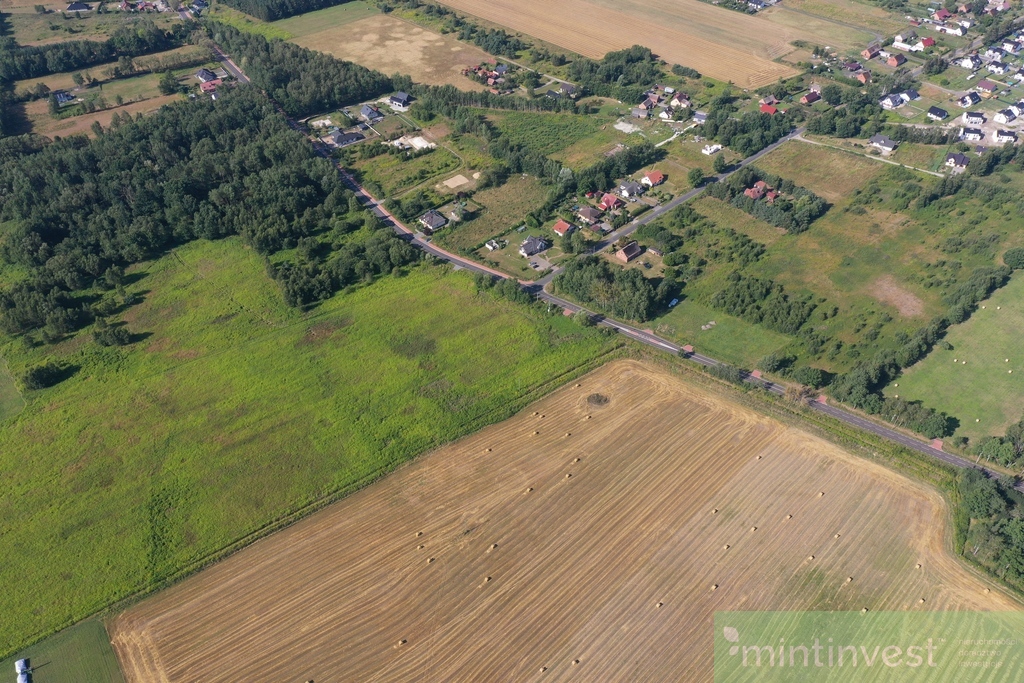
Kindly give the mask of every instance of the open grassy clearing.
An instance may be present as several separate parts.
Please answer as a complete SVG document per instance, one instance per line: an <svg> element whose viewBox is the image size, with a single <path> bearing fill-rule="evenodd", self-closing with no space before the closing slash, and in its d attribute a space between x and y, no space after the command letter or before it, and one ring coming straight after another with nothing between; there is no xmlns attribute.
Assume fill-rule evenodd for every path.
<svg viewBox="0 0 1024 683"><path fill-rule="evenodd" d="M893 160L910 167L933 171L942 170L946 155L951 149L947 146L938 146L913 143L902 143L892 155Z"/></svg>
<svg viewBox="0 0 1024 683"><path fill-rule="evenodd" d="M537 0L444 0L443 5L505 26L591 58L601 58L609 51L623 49L638 44L647 46L667 62L687 65L720 80L734 82L742 87L760 87L797 73L792 67L771 61L793 49L789 42L798 39L814 42L813 34L799 30L779 27L764 20L692 0L566 0L554 4Z"/></svg>
<svg viewBox="0 0 1024 683"><path fill-rule="evenodd" d="M815 14L794 11L785 3L761 11L756 15L777 26L815 35L816 44L828 45L834 49L851 50L871 42L877 34L877 29L846 24Z"/></svg>
<svg viewBox="0 0 1024 683"><path fill-rule="evenodd" d="M1 422L19 413L24 407L24 400L18 388L14 377L10 372L6 363L2 357L0 357L0 422Z"/></svg>
<svg viewBox="0 0 1024 683"><path fill-rule="evenodd" d="M476 193L472 199L486 208L478 216L467 222L444 230L435 238L438 243L448 248L456 250L473 247L493 236L502 234L523 224L526 215L543 203L549 190L534 177L513 176L503 186L487 188ZM510 241L515 241L515 237L509 237Z"/></svg>
<svg viewBox="0 0 1024 683"><path fill-rule="evenodd" d="M289 32L278 26L276 22L266 22L223 4L216 3L207 10L207 17L217 21L231 26L239 30L264 36L268 39L274 39L289 40L292 36Z"/></svg>
<svg viewBox="0 0 1024 683"><path fill-rule="evenodd" d="M441 146L428 154L411 159L406 159L400 156L389 154L383 154L369 159L357 161L352 166L363 180L371 181L381 187L386 197L392 197L441 175L449 173L461 167L461 162L456 156Z"/></svg>
<svg viewBox="0 0 1024 683"><path fill-rule="evenodd" d="M86 113L61 119L57 119L50 115L47 100L38 100L19 105L24 110L24 117L30 126L32 132L48 136L59 135L64 137L77 134L91 134L92 123L97 120L102 126L107 127L115 113L143 114L152 112L164 105L181 99L182 95L161 95L158 88L159 76L154 73L110 82L101 89L93 88L83 92L84 97L101 97L109 108L91 113ZM116 98L120 94L126 104L115 107Z"/></svg>
<svg viewBox="0 0 1024 683"><path fill-rule="evenodd" d="M936 492L872 463L856 459L831 444L752 412L651 366L632 361L610 363L505 421L429 455L373 486L130 609L112 623L112 637L129 681L223 681L294 678L298 680L531 680L543 678L611 680L711 680L713 612L717 610L1019 610L1021 605L967 570L948 553L946 504Z"/></svg>
<svg viewBox="0 0 1024 683"><path fill-rule="evenodd" d="M884 34L894 34L905 28L907 23L902 15L889 11L880 6L859 0L787 0L785 7L791 10L859 27L867 31L872 31Z"/></svg>
<svg viewBox="0 0 1024 683"><path fill-rule="evenodd" d="M885 390L888 395L896 394L910 400L921 400L927 405L959 417L961 421L957 434L967 436L975 442L981 437L1003 434L1007 426L1024 416L1024 356L1021 337L1024 326L1024 279L1019 272L1009 284L983 303L967 322L951 328L945 338L952 346L952 351L937 346L926 358L905 371L901 377Z"/></svg>
<svg viewBox="0 0 1024 683"><path fill-rule="evenodd" d="M754 217L744 211L740 210L721 200L708 196L700 196L692 204L693 208L719 225L731 228L746 235L752 239L764 245L770 245L785 235L785 230L776 227Z"/></svg>
<svg viewBox="0 0 1024 683"><path fill-rule="evenodd" d="M75 625L37 644L21 650L14 656L0 662L0 668L8 672L14 670L14 662L21 658L29 658L33 669L32 683L125 683L105 627L99 619L93 619Z"/></svg>
<svg viewBox="0 0 1024 683"><path fill-rule="evenodd" d="M615 149L616 145L629 145L642 143L644 138L637 134L627 134L614 128L612 123L608 123L587 137L582 139L549 156L553 159L574 170L580 170L591 166L602 159L608 153Z"/></svg>
<svg viewBox="0 0 1024 683"><path fill-rule="evenodd" d="M276 285L266 277L262 260L235 238L212 243L197 242L145 267L128 289L146 299L123 315L132 333L149 336L125 349L99 347L84 333L56 347L29 349L9 339L0 350L16 375L46 354L80 369L55 388L26 394L26 409L0 428L0 473L6 485L0 505L5 530L0 539L0 610L20 616L0 622L0 653L86 616L115 600L153 586L281 518L360 486L417 454L504 417L549 387L551 382L602 355L619 342L560 317L548 318L475 292L470 276L424 267L336 297L306 314L286 307Z"/></svg>
<svg viewBox="0 0 1024 683"><path fill-rule="evenodd" d="M415 82L436 85L453 85L465 90L480 90L483 86L461 75L463 68L493 59L488 54L476 47L459 41L450 35L442 35L419 26L388 15L375 15L349 23L296 37L292 41L304 47L324 52L388 74L399 73L411 76Z"/></svg>
<svg viewBox="0 0 1024 683"><path fill-rule="evenodd" d="M355 0L325 9L294 16L274 22L270 25L289 34L290 38L297 38L320 32L345 26L366 18L379 14L379 10L372 4L361 0Z"/></svg>
<svg viewBox="0 0 1024 683"><path fill-rule="evenodd" d="M598 131L602 125L595 117L569 114L552 114L525 112L503 112L489 116L499 130L505 134L510 142L525 146L540 154L549 155L561 151Z"/></svg>
<svg viewBox="0 0 1024 683"><path fill-rule="evenodd" d="M771 353L779 352L793 342L791 337L745 321L703 304L693 298L684 298L679 304L650 323L649 327L659 334L683 344L691 344L699 352L741 367L753 368L759 359ZM706 330L700 328L712 322L716 325Z"/></svg>
<svg viewBox="0 0 1024 683"><path fill-rule="evenodd" d="M832 203L847 196L886 169L882 164L859 156L838 151L828 147L797 141L791 141L781 146L756 162L759 168L781 176L811 190Z"/></svg>
<svg viewBox="0 0 1024 683"><path fill-rule="evenodd" d="M37 14L33 10L8 14L8 21L13 30L12 34L18 43L24 45L36 45L73 40L104 40L119 27L139 19L139 15L116 12L101 14L91 12L79 15L66 15L61 11L50 14ZM143 16L164 28L181 21L176 13L151 13ZM60 10L66 9L66 3L59 6Z"/></svg>

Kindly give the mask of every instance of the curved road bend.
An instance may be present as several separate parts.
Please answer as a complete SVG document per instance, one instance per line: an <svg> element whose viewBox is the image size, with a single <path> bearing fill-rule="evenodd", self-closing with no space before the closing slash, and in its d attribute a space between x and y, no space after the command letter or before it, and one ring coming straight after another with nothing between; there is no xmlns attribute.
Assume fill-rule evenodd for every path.
<svg viewBox="0 0 1024 683"><path fill-rule="evenodd" d="M434 246L405 225L384 208L381 203L356 182L354 178L332 158L321 143L313 143L317 153L331 161L339 173L344 183L352 189L361 203L404 239L426 252L471 272L487 274L502 279L509 279L508 275L492 269ZM1000 474L933 447L928 443L877 423L847 410L814 401L808 401L811 407L840 421L957 467L975 467L991 478L998 478ZM654 334L604 316L587 311L599 324L614 328L620 333L636 341L673 354L680 354L683 348ZM601 249L694 197L701 191L697 188L661 206L608 237L597 250ZM547 292L544 288L553 277L553 273L536 282L520 284L539 299L576 313L585 308ZM787 141L803 133L804 128L798 128L772 145L744 160L729 172L715 176L715 181L721 181L739 169L755 161ZM778 395L786 393L784 386L747 374L744 379ZM217 45L216 52L224 64L242 83L249 80ZM684 357L705 367L723 365L721 361L693 352L687 352ZM1024 481L1015 488L1024 492ZM293 128L298 125L289 118Z"/></svg>

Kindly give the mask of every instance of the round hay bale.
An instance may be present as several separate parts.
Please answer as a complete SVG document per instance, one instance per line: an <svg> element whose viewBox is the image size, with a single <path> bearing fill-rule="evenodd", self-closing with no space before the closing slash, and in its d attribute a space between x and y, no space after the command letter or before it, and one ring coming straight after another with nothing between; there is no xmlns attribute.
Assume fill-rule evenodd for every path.
<svg viewBox="0 0 1024 683"><path fill-rule="evenodd" d="M545 666L541 666L539 670L541 673L545 672L547 669L547 667Z"/></svg>
<svg viewBox="0 0 1024 683"><path fill-rule="evenodd" d="M916 565L916 569L921 569L922 567L921 563L917 563Z"/></svg>
<svg viewBox="0 0 1024 683"><path fill-rule="evenodd" d="M894 383L894 387L898 387L899 385L898 383Z"/></svg>
<svg viewBox="0 0 1024 683"><path fill-rule="evenodd" d="M417 549L420 550L424 549L426 547L422 544L421 544L419 545L418 545Z"/></svg>
<svg viewBox="0 0 1024 683"><path fill-rule="evenodd" d="M980 421L981 420L976 418L976 423L979 423Z"/></svg>
<svg viewBox="0 0 1024 683"><path fill-rule="evenodd" d="M787 520L792 519L793 515L791 514L787 514L786 518Z"/></svg>
<svg viewBox="0 0 1024 683"><path fill-rule="evenodd" d="M527 487L525 491L525 493L529 493L533 491L533 487Z"/></svg>
<svg viewBox="0 0 1024 683"><path fill-rule="evenodd" d="M838 533L837 532L834 536L834 538L838 539L839 537L840 539L840 534Z"/></svg>
<svg viewBox="0 0 1024 683"><path fill-rule="evenodd" d="M728 550L731 546L729 544L725 544L723 547L723 549Z"/></svg>
<svg viewBox="0 0 1024 683"><path fill-rule="evenodd" d="M756 526L752 526L750 530L751 532L755 532L757 529L757 527Z"/></svg>
<svg viewBox="0 0 1024 683"><path fill-rule="evenodd" d="M1011 370L1008 370L1008 374L1012 374L1013 370L1012 372L1012 368Z"/></svg>
<svg viewBox="0 0 1024 683"><path fill-rule="evenodd" d="M1001 310L1001 306L997 306L997 310Z"/></svg>
<svg viewBox="0 0 1024 683"><path fill-rule="evenodd" d="M569 437L571 436L571 432L566 432L565 435L565 437Z"/></svg>
<svg viewBox="0 0 1024 683"><path fill-rule="evenodd" d="M579 659L575 659L572 661L572 665L575 666L580 664L580 660Z"/></svg>
<svg viewBox="0 0 1024 683"><path fill-rule="evenodd" d="M535 430L533 433L533 435L539 435L540 433L539 431Z"/></svg>
<svg viewBox="0 0 1024 683"><path fill-rule="evenodd" d="M851 583L853 581L853 577L847 577L846 583Z"/></svg>
<svg viewBox="0 0 1024 683"><path fill-rule="evenodd" d="M581 459L579 457L575 457L577 458L574 458L573 462L576 463L580 462Z"/></svg>
<svg viewBox="0 0 1024 683"><path fill-rule="evenodd" d="M717 590L718 586L719 588L718 584L713 584L710 590L713 591Z"/></svg>
<svg viewBox="0 0 1024 683"><path fill-rule="evenodd" d="M965 364L968 362L965 360L960 362L962 363L960 364Z"/></svg>
<svg viewBox="0 0 1024 683"><path fill-rule="evenodd" d="M485 452L492 452L492 449L489 447L485 449Z"/></svg>
<svg viewBox="0 0 1024 683"><path fill-rule="evenodd" d="M487 576L484 579L484 583L490 582L492 578L493 577Z"/></svg>
<svg viewBox="0 0 1024 683"><path fill-rule="evenodd" d="M423 535L423 532L421 531L417 531L415 535L417 537L419 537Z"/></svg>
<svg viewBox="0 0 1024 683"><path fill-rule="evenodd" d="M586 418L588 420L589 420L593 417L591 415L587 415Z"/></svg>
<svg viewBox="0 0 1024 683"><path fill-rule="evenodd" d="M490 547L490 550L493 550L498 548L498 544L496 543L492 543Z"/></svg>
<svg viewBox="0 0 1024 683"><path fill-rule="evenodd" d="M572 477L572 474L570 473L566 473L565 478L566 479L568 479Z"/></svg>
<svg viewBox="0 0 1024 683"><path fill-rule="evenodd" d="M758 460L762 459L763 456L761 455L757 455L756 458Z"/></svg>
<svg viewBox="0 0 1024 683"><path fill-rule="evenodd" d="M712 514L716 514L720 511L716 508L712 510Z"/></svg>
<svg viewBox="0 0 1024 683"><path fill-rule="evenodd" d="M984 591L985 593L989 593L991 592L989 588L985 588Z"/></svg>
<svg viewBox="0 0 1024 683"><path fill-rule="evenodd" d="M656 604L656 608L661 608L663 606L663 602L659 602Z"/></svg>
<svg viewBox="0 0 1024 683"><path fill-rule="evenodd" d="M397 646L399 646L403 645L408 641L405 639L401 639L397 642Z"/></svg>
<svg viewBox="0 0 1024 683"><path fill-rule="evenodd" d="M427 559L427 564L433 563L435 560L435 558L431 557Z"/></svg>
<svg viewBox="0 0 1024 683"><path fill-rule="evenodd" d="M861 611L862 613L866 613L868 612L868 608L864 607Z"/></svg>
<svg viewBox="0 0 1024 683"><path fill-rule="evenodd" d="M580 388L582 384L578 383L576 385L575 383L575 388Z"/></svg>
<svg viewBox="0 0 1024 683"><path fill-rule="evenodd" d="M810 561L815 559L815 556L813 555L809 555L807 559Z"/></svg>
<svg viewBox="0 0 1024 683"><path fill-rule="evenodd" d="M535 411L531 414L534 416L540 415L539 414L539 412Z"/></svg>
<svg viewBox="0 0 1024 683"><path fill-rule="evenodd" d="M820 491L818 495L818 497L822 497L826 494L825 493L824 491Z"/></svg>
<svg viewBox="0 0 1024 683"><path fill-rule="evenodd" d="M545 417L545 416L546 415L542 414L539 416L541 419Z"/></svg>

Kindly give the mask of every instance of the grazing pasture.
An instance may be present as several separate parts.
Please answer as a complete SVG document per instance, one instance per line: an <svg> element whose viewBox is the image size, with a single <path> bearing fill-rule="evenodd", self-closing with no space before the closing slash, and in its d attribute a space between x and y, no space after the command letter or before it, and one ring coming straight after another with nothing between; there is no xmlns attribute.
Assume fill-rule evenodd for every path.
<svg viewBox="0 0 1024 683"><path fill-rule="evenodd" d="M631 361L617 361L579 379L507 420L430 454L361 492L128 610L110 624L113 642L128 681L346 680L533 681L542 674L554 680L712 680L712 615L718 610L890 610L1019 609L1019 604L969 571L947 552L947 508L939 493L874 464L852 457L834 445L740 407L654 367Z"/></svg>
<svg viewBox="0 0 1024 683"><path fill-rule="evenodd" d="M909 400L921 400L927 405L956 416L962 421L956 435L969 436L975 443L980 437L1004 434L1007 426L1021 419L1024 414L1024 350L1021 343L1021 332L1024 328L1024 277L1018 272L1008 285L983 302L968 321L951 328L945 338L953 347L949 350L937 346L926 358L905 371L885 392L890 395L896 394Z"/></svg>
<svg viewBox="0 0 1024 683"><path fill-rule="evenodd" d="M683 64L721 81L731 81L743 88L763 86L798 73L793 67L772 61L794 49L790 42L800 39L813 43L817 40L813 32L773 24L759 17L745 15L694 0L569 0L553 3L535 0L445 0L442 4L594 59L599 59L609 51L623 49L638 44L648 47L669 64Z"/></svg>
<svg viewBox="0 0 1024 683"><path fill-rule="evenodd" d="M295 37L291 41L304 47L328 53L338 58L351 61L387 74L401 73L411 76L416 82L434 85L453 85L465 90L480 90L483 86L460 74L464 68L494 59L490 55L472 45L458 41L451 35L443 35L422 27L388 15L378 14L339 26L329 26L319 31Z"/></svg>
<svg viewBox="0 0 1024 683"><path fill-rule="evenodd" d="M78 369L73 376L51 389L26 392L23 411L0 425L0 477L4 482L0 544L0 612L18 617L0 620L0 653L5 654L138 591L149 590L284 521L364 485L411 457L504 418L581 367L587 367L620 342L571 322L476 293L470 276L424 265L339 295L304 313L286 306L277 285L266 276L263 260L237 238L191 244L129 273L127 293L143 300L110 321L125 324L138 341L126 347L100 347L86 331L58 345L32 348L14 339L0 338L0 351L16 376L46 356Z"/></svg>

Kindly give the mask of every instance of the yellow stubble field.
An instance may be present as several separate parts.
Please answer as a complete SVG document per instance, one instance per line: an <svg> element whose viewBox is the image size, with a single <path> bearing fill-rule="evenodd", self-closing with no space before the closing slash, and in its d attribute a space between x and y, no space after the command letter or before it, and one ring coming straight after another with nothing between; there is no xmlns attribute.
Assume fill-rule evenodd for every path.
<svg viewBox="0 0 1024 683"><path fill-rule="evenodd" d="M391 476L126 611L108 626L127 681L283 681L712 680L713 613L720 610L870 610L1020 609L1019 604L963 567L947 550L946 504L935 491L681 380L660 368L634 361L616 361L555 392L518 415L419 459Z"/></svg>

